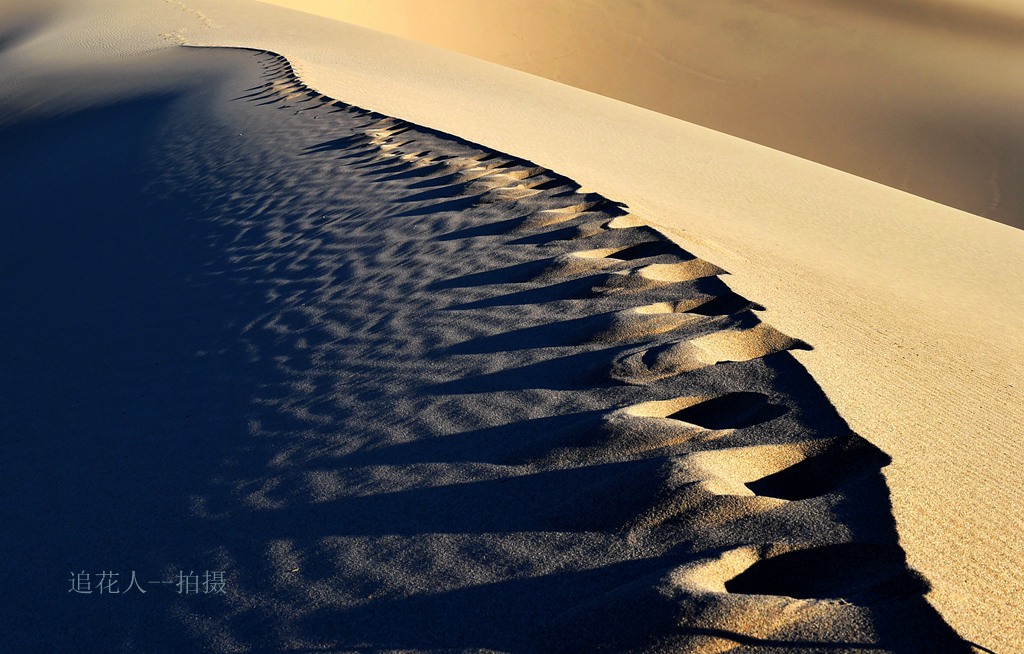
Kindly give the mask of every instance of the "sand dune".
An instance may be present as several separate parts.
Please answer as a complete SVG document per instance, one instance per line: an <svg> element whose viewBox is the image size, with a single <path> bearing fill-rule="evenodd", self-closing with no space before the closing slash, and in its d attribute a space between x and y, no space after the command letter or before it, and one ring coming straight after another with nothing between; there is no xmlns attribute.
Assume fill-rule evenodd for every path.
<svg viewBox="0 0 1024 654"><path fill-rule="evenodd" d="M4 323L3 473L14 491L0 499L12 583L25 591L3 614L21 628L2 637L17 650L211 651L961 651L1017 648L1020 574L1009 564L1019 540L1018 427L1021 297L1018 231L685 123L500 68L309 16L237 0L135 3L89 0L18 21L0 56L3 204L8 210L3 299L19 318ZM182 596L155 585L148 596L79 596L39 575L136 570L164 583L181 570L226 570L233 591L225 596ZM176 48L180 42L256 49ZM83 647L81 624L95 627Z"/></svg>
<svg viewBox="0 0 1024 654"><path fill-rule="evenodd" d="M103 643L148 651L159 643L213 650L322 648L521 651L730 651L740 644L863 647L892 651L967 650L922 597L928 585L904 563L879 470L888 461L850 432L787 349L799 343L772 332L718 279L715 267L684 279L645 278L625 292L605 278L695 258L646 225L612 226L626 209L526 161L327 98L297 82L286 59L272 53L194 50L160 56L181 70L233 70L212 95L200 84L173 100L133 101L8 132L28 154L38 153L39 129L56 130L74 184L88 183L80 146L115 129L144 154L112 164L93 189L112 195L75 212L78 192L40 198L33 185L59 182L45 165L27 177L33 186L6 188L5 207L44 210L57 224L24 224L12 244L17 251L44 236L70 261L22 253L10 287L29 291L26 321L5 327L7 344L44 337L49 355L31 347L11 359L8 371L33 383L19 392L22 437L6 446L10 475L43 443L78 453L41 460L32 486L63 478L83 511L123 524L116 547L90 522L38 526L6 553L27 577L70 560L85 566L144 560L156 574L164 566L219 565L235 590L213 605L187 596L160 600L166 609L128 605L113 619L93 615L87 599L29 591L25 607L39 616L88 614ZM765 336L774 346L696 359L680 374L619 386L608 373L618 352L727 337L734 323ZM35 303L33 271L57 276L100 255L113 270L109 284L50 282L77 302ZM66 389L77 408L59 411L86 429L61 435L43 389L62 380L92 386L92 394ZM22 527L32 508L68 515L67 495L37 491L7 502L10 521ZM38 629L20 631L9 641L15 649L71 648L74 635ZM538 191L522 198L504 195L509 180L528 179ZM131 476L98 474L112 448ZM153 133L143 123L163 103L173 114ZM119 179L145 189L147 197L124 203ZM408 551L379 570L368 552ZM551 270L550 262L568 258L606 264ZM505 312L507 297L524 292L537 297ZM149 492L128 503L132 484L144 479ZM228 125L210 108L236 103ZM182 242L173 250L150 242L171 235ZM132 434L139 429L167 429L162 439ZM650 316L686 317L685 321L652 325ZM152 164L144 153L156 147L169 156ZM77 331L58 328L61 318L80 322ZM129 330L133 341L101 342ZM194 456L204 472L185 472ZM599 327L611 309L615 328ZM98 244L74 237L83 228ZM123 267L136 283L117 281ZM420 467L429 479L408 479Z"/></svg>
<svg viewBox="0 0 1024 654"><path fill-rule="evenodd" d="M1009 0L918 0L895 2L776 0L768 2L638 2L622 3L534 0L512 4L454 0L426 4L412 0L365 2L321 0L264 0L471 55L624 101L788 152L1000 222L1024 228L1024 194L1018 181L1024 172L1024 118L1016 108L1024 104L1024 7Z"/></svg>

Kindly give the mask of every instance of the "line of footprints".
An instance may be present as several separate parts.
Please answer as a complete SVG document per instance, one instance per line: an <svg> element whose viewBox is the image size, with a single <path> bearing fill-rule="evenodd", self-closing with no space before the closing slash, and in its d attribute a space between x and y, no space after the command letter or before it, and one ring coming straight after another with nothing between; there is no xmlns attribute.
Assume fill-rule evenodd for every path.
<svg viewBox="0 0 1024 654"><path fill-rule="evenodd" d="M676 529L695 534L688 546L688 562L621 588L619 597L594 600L593 612L603 602L618 606L647 602L652 591L667 600L686 596L684 615L672 615L675 624L724 625L753 638L777 637L781 632L807 634L808 625L840 622L869 634L872 628L856 605L875 605L893 598L921 597L927 584L909 567L895 539L857 540L841 521L824 530L800 527L805 515L828 521L848 490L878 473L890 460L885 454L849 430L839 435L741 442L744 430L762 427L791 410L762 392L739 391L647 401L608 412L587 436L524 458L553 468L633 462L637 465L551 510L562 516L576 515L581 527L623 529L630 539L641 539L654 530ZM541 167L492 152L435 156L420 149L426 129L337 101L305 87L284 57L260 50L268 81L245 96L249 100L298 112L345 113L365 120L344 146L347 154L378 166L379 175L396 174L411 168L428 168L433 184L419 199L444 201L446 210L533 197L549 191L544 208L503 225L466 229L466 233L495 234L497 228L521 244L571 243L579 248L526 266L526 280L543 286L583 279L586 293L596 298L648 297L689 283L687 297L655 301L590 317L575 338L588 343L642 343L619 351L608 371L616 382L655 389L659 382L728 362L751 361L807 345L760 321L753 312L763 308L736 295L718 278L726 271L691 255L615 203ZM737 646L733 640L697 634L676 643L703 652L725 652ZM742 544L715 541L718 526L753 535L760 541ZM596 499L623 506L603 513L588 508ZM671 447L687 443L689 452L672 454ZM802 503L801 512L786 512L793 503ZM637 471L647 477L638 492ZM593 643L605 637L596 628Z"/></svg>

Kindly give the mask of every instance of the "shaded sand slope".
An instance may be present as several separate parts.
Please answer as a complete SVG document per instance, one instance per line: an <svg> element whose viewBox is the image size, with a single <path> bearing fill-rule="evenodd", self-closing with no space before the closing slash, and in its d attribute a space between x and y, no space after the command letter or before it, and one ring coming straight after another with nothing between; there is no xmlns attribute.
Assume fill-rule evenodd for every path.
<svg viewBox="0 0 1024 654"><path fill-rule="evenodd" d="M965 637L1000 652L1021 649L1020 613L1024 612L1024 575L1012 562L1024 546L1024 489L1018 480L1024 457L1018 441L1024 418L1024 341L1024 277L1020 257L1024 236L1015 230L738 139L508 69L336 22L245 0L194 0L188 4L150 0L84 0L56 3L61 8L16 37L0 57L0 101L20 111L30 106L34 115L51 115L125 95L125 88L152 88L171 74L83 76L83 66L125 72L135 60L124 55L163 49L170 41L269 48L288 54L306 80L333 96L452 133L531 160L624 202L688 251L729 271L729 287L769 308L762 314L775 328L813 344L814 351L793 351L854 430L894 458L884 470L901 543L911 564L933 583L929 599Z"/></svg>
<svg viewBox="0 0 1024 654"><path fill-rule="evenodd" d="M759 307L729 289L715 264L697 258L633 218L623 206L532 163L327 98L295 81L286 59L264 52L189 49L147 57L152 75L170 68L196 77L159 95L124 92L116 102L34 122L24 116L2 132L5 222L3 303L16 319L5 321L1 472L11 491L0 496L1 548L18 601L5 603L3 644L12 651L498 651L509 652L970 651L923 598L928 583L905 564L881 471L890 458L851 431L789 350L806 346L761 321ZM171 580L179 570L225 570L228 594L179 596L158 583L142 594L76 595L62 581L72 571L138 573L143 580Z"/></svg>
<svg viewBox="0 0 1024 654"><path fill-rule="evenodd" d="M1024 7L1013 0L902 0L898 2L842 0L680 1L631 2L527 0L513 3L448 0L426 3L413 0L268 0L272 3L323 15L474 56L605 95L791 153L949 205L1019 227L1024 226L1024 138L1024 85Z"/></svg>
<svg viewBox="0 0 1024 654"><path fill-rule="evenodd" d="M311 16L270 7L249 12L244 20L227 9L237 3L203 0L216 28L190 27L185 36L197 43L268 46L298 61L303 77L333 96L460 135L530 159L621 200L689 250L731 271L731 287L766 304L772 324L813 344L816 350L797 354L855 430L893 456L895 463L886 469L901 537L912 563L933 581L932 599L961 632L997 650L1018 650L1023 639L1018 617L1024 610L1024 575L1010 562L1024 547L1024 487L1017 481L1024 458L1019 442L1024 416L1024 342L1018 335L1024 331L1024 233L848 175L634 107L464 57Z"/></svg>

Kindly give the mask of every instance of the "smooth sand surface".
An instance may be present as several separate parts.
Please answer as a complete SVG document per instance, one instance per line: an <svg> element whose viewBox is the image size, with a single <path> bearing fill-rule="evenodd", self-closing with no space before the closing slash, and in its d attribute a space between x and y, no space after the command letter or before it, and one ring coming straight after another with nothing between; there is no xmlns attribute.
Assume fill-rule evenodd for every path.
<svg viewBox="0 0 1024 654"><path fill-rule="evenodd" d="M266 0L478 57L614 98L772 147L979 215L1024 228L1024 139L1024 84L1024 5L1014 0L915 0L859 2L848 0L699 1L605 2L598 0L526 0L514 3L459 0L425 3L414 0Z"/></svg>
<svg viewBox="0 0 1024 654"><path fill-rule="evenodd" d="M896 533L910 563L934 585L928 599L960 635L995 651L1018 650L1021 638L1018 622L1023 593L1014 553L1021 551L1021 486L1017 481L1023 406L1019 382L1024 355L1021 232L763 147L525 74L316 17L253 3L215 0L191 3L124 3L111 0L62 5L39 18L7 23L1 64L5 124L29 134L53 134L46 149L28 138L24 153L27 178L71 180L118 132L76 145L69 164L56 165L51 155L75 135L91 133L76 126L31 133L24 122L55 119L71 111L144 97L176 97L195 84L194 109L150 131L142 118L157 115L145 106L133 115L144 137L141 142L160 154L142 179L173 199L156 211L149 195L124 199L102 179L55 196L37 181L8 187L22 209L17 215L68 217L82 194L132 226L139 205L171 224L180 216L174 206L188 206L186 214L211 223L179 234L195 261L174 259L174 277L143 253L170 254L164 243L128 241L122 250L108 231L88 229L113 283L127 270L152 269L137 285L109 296L116 283L65 292L68 302L33 313L58 319L8 328L22 330L7 341L31 344L16 361L24 368L51 351L56 362L71 362L17 377L25 380L11 432L24 434L17 447L48 447L46 438L79 434L99 411L102 428L116 443L157 426L156 444L202 414L204 425L194 431L191 452L218 442L207 463L184 480L158 475L154 484L171 524L213 534L198 540L197 550L159 545L157 523L149 541L129 542L117 556L82 565L127 565L133 551L153 565L186 565L193 555L203 563L210 551L254 585L275 571L318 560L320 581L274 577L273 589L204 620L202 610L179 604L177 615L199 641L230 651L233 638L251 638L255 626L278 614L308 617L271 628L280 641L312 646L340 638L325 625L336 624L338 607L350 610L382 589L393 604L347 615L368 626L354 633L365 640L340 642L351 649L468 647L514 650L525 642L519 629L459 632L460 636L416 640L437 617L482 604L507 614L511 607L488 603L505 596L543 599L537 606L516 614L520 628L540 615L555 621L548 633L567 635L573 644L582 625L608 622L604 607L640 606L651 621L615 625L594 637L614 641L664 632L665 624L685 618L647 609L692 606L684 600L708 591L727 599L690 623L750 637L880 642L883 648L901 649L878 616L887 595L873 586L860 594L849 590L850 580L809 576L810 587L789 588L772 581L792 577L791 570L844 569L852 559L857 579L898 579L900 604L928 629L927 604L912 601L922 590L903 576ZM530 188L466 186L473 180L457 177L437 180L453 197L429 196L431 184L376 193L377 184L346 188L333 156L315 162L286 146L309 141L312 122L324 137L308 144L328 143L331 128L352 133L363 123L323 129L316 111L294 132L281 120L244 110L257 102L227 104L235 87L225 82L221 103L210 100L210 79L245 67L135 58L173 43L248 46L278 50L295 63L302 78L319 92L478 142L565 175L629 206L629 213L660 229L691 254L612 271L614 284L589 285L589 289L721 279L736 294L768 309L756 321L698 326L685 314L701 305L676 290L625 305L585 303L563 312L551 287L573 291L572 279L586 279L594 262L634 261L613 256L637 244L613 230L581 226L569 236L596 238L593 245L559 240L542 270L535 264L544 233L577 213L608 210L588 194L568 205L518 209ZM759 528L729 521L713 546L706 541L680 553L661 530L648 551L627 537L640 526L659 525L694 498L670 498L666 511L657 489L690 485L725 498L743 486L754 493L755 515L784 500L799 520L769 520ZM515 503L546 495L531 483L508 499L502 490L434 495L423 490L438 482L453 485L563 470L596 474L594 466L670 460L639 474L653 484L653 495L619 489L588 494L584 507L544 515L534 506ZM474 214L463 200L496 191L513 214L489 213L465 235L484 239L473 257L454 257L438 240L410 280L397 262L409 262L414 246L382 245L382 252L369 258L364 241L396 213L389 203L420 202L397 214L469 221ZM865 519L841 511L819 513L775 474L804 460L826 461L826 471L862 437L893 459L879 475L854 475L867 482L836 490L812 488L867 513ZM449 296L428 285L439 261L449 261L445 278L481 274L465 287L478 290L462 301L471 312L506 294L496 269L510 275L522 314L492 305L493 317L428 327L402 311L442 316ZM178 362L166 378L149 374L136 422L119 421L103 390L117 396L168 324L181 334L159 363ZM780 624L759 617L774 610L738 597L842 597L852 592L861 604ZM314 256L322 224L340 207L358 220L352 233L354 271L338 273L344 256ZM413 443L417 434L473 434L467 445L344 465L331 457ZM606 379L619 381L608 390L564 375L581 367L596 342L638 344L636 352L610 359ZM714 431L736 429L737 440L694 451L694 437L647 422L639 432L621 430L626 419L680 421ZM61 286L61 267L21 256L25 277L9 287L18 302L47 297L31 290L44 279L48 288ZM73 299L100 292L107 322L83 321L110 344L97 350L82 349ZM382 154L348 152L360 139L338 143L339 157L374 170L373 156L420 154L393 133L386 143L371 131L365 135ZM528 465L485 445L490 435L499 445L524 430L540 439L529 455L531 469L510 473L505 467ZM88 489L95 479L84 472L76 481L82 501L70 506L60 496L44 506L51 515L86 514L100 503ZM71 222L52 232L26 231L18 252L32 252L31 245L62 235L54 261L82 243ZM155 321L120 361L119 315L144 315ZM595 594L598 605L576 606L550 590L567 584L560 572L594 570L594 580L569 584L573 597ZM14 503L15 552L45 549L31 538L36 522ZM526 222L536 230L495 247L503 237L486 225L537 215ZM205 331L201 322L179 330L186 307L207 306L206 315L234 327ZM423 395L411 390L428 378L458 402L440 402L424 414ZM589 431L591 440L550 449L572 433L583 417L598 417L605 428ZM570 534L565 542L485 538L472 541L455 534ZM189 395L195 368L189 357L212 352L214 374ZM759 565L787 554L764 544L796 538L811 557ZM411 372L430 352L457 355L455 368ZM490 521L487 507L452 513L450 507L480 496L482 502L513 502ZM443 578L474 592L414 599ZM506 543L504 562L466 570L465 563ZM230 287L181 286L201 266ZM60 543L48 543L47 566L76 566ZM699 638L706 651L722 651L723 633L675 634L674 637ZM582 531L606 536L573 537L566 515L596 516ZM600 518L592 495L631 498ZM295 104L304 91L281 86L272 104ZM237 441L221 441L221 419L252 418L229 431ZM410 495L395 495L403 486L416 494L413 506L435 508L401 517ZM81 552L118 539L92 531ZM786 359L786 375L756 372L756 367ZM104 496L130 496L132 485L99 487ZM213 391L232 379L226 399L206 408ZM166 307L150 288L185 294ZM524 585L508 587L508 572L518 560ZM835 625L834 634L808 633L806 623ZM98 456L88 439L76 442L74 453ZM163 413L176 406L200 409L170 420ZM240 292L240 305L232 307L211 299ZM280 604L283 590L299 593L288 611ZM163 454L183 467L189 457L174 449ZM744 305L725 301L725 317L744 312ZM566 551L555 567L528 567ZM273 408L266 426L252 403ZM238 376L245 361L269 367ZM395 406L397 418L377 413L381 402ZM250 436L278 434L247 450ZM261 512L277 507L281 518L267 523ZM34 498L60 479L45 476ZM159 471L160 448L144 470ZM342 501L319 516L310 507ZM799 339L815 349L786 352ZM885 526L890 492L895 525ZM134 505L134 516L149 515L146 502ZM99 370L101 384L78 386ZM715 397L727 397L724 424ZM815 389L821 388L839 411L837 416ZM412 581L417 569L441 575ZM109 161L143 150L127 146ZM563 615L556 620L546 605L553 600ZM885 460L853 456L878 468ZM374 500L351 502L361 489ZM428 160L446 149L430 144ZM23 469L16 488L30 488ZM221 528L194 520L227 520ZM736 538L762 544L736 548ZM32 458L24 449L7 462ZM698 529L714 512L698 513ZM280 474L265 468L268 460L282 467ZM370 571L395 566L394 576ZM573 485L551 478L551 489ZM674 385L706 384L683 392ZM391 175L405 175L406 159Z"/></svg>

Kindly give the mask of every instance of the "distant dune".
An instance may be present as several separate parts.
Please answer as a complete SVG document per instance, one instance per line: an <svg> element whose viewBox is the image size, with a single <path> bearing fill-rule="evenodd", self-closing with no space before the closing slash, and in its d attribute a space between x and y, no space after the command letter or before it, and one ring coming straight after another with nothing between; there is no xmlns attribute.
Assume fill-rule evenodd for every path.
<svg viewBox="0 0 1024 654"><path fill-rule="evenodd" d="M265 0L461 52L628 102L809 159L1003 223L1024 227L1024 99L1024 4L1007 0L909 0L895 1L825 0L616 2L565 0L527 0L520 2L382 0L374 2L319 0Z"/></svg>

